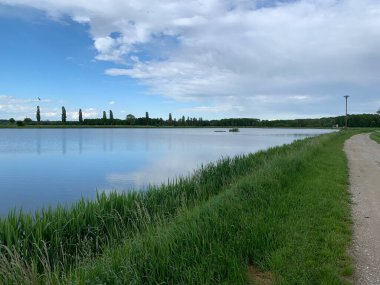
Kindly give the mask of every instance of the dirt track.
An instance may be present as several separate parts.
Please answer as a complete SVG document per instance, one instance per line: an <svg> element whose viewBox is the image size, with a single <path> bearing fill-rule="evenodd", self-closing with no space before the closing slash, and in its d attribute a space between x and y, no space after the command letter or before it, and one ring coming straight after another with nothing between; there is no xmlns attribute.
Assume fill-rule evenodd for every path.
<svg viewBox="0 0 380 285"><path fill-rule="evenodd" d="M345 149L349 162L351 190L353 198L354 241L353 242L352 253L356 263L355 284L365 285L368 284L380 285L380 145L370 139L368 134L361 134L354 136L345 143Z"/></svg>

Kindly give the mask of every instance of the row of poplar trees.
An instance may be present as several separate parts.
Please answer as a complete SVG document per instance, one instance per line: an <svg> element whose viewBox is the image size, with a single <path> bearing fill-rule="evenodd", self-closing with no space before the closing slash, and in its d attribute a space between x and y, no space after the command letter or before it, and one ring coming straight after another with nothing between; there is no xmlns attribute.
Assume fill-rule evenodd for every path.
<svg viewBox="0 0 380 285"><path fill-rule="evenodd" d="M67 117L66 110L64 106L62 106L61 120L64 124L66 121ZM37 122L39 122L41 121L41 117L40 108L41 107L37 106L36 117ZM79 108L78 119L81 124L83 121L83 116L81 108L80 110ZM113 113L111 109L109 112L109 119L112 120L113 120ZM106 113L107 112L103 111L103 120L106 120L107 118Z"/></svg>

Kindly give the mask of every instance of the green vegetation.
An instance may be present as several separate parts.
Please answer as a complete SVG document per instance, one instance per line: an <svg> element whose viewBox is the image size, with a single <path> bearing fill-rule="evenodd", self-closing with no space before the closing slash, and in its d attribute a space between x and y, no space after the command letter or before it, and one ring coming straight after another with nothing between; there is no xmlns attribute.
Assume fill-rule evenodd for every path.
<svg viewBox="0 0 380 285"><path fill-rule="evenodd" d="M64 106L62 106L62 110L61 119L62 123L66 123L67 115L66 114L66 110Z"/></svg>
<svg viewBox="0 0 380 285"><path fill-rule="evenodd" d="M234 118L215 120L205 120L202 118L192 118L183 116L179 118L174 118L170 112L168 119L158 118L150 118L147 111L144 117L138 118L131 114L128 114L125 119L118 119L111 115L111 109L109 118L107 119L105 110L102 115L102 118L90 119L83 119L83 121L66 121L66 110L62 109L62 121L41 121L40 123L32 122L28 122L27 127L35 127L48 126L55 127L65 125L72 127L84 127L89 126L93 127L100 126L129 127L246 127L279 128L322 128L343 127L345 123L345 117L343 116L314 119L277 120L261 120L254 118ZM359 114L357 115L350 115L348 121L348 127L353 128L357 127L364 128L371 128L380 127L380 115L376 114ZM0 120L0 127L14 127L14 125L7 120Z"/></svg>
<svg viewBox="0 0 380 285"><path fill-rule="evenodd" d="M342 148L343 142L355 132L345 131L296 142L292 144L245 156L222 160L199 169L192 177L182 178L161 187L152 187L146 192L123 194L99 194L96 201L80 201L69 209L61 208L44 210L34 215L12 212L8 217L0 221L0 283L9 284L243 284L249 283L248 268L253 265L273 277L273 284L344 284L347 276L351 274L351 262L345 253L351 237L349 195L347 191L347 164Z"/></svg>
<svg viewBox="0 0 380 285"><path fill-rule="evenodd" d="M380 131L377 131L372 133L371 132L370 137L371 139L379 143L380 143Z"/></svg>
<svg viewBox="0 0 380 285"><path fill-rule="evenodd" d="M41 107L37 106L36 115L36 119L38 123L39 123L41 119L40 112L40 108Z"/></svg>
<svg viewBox="0 0 380 285"><path fill-rule="evenodd" d="M173 123L172 115L170 112L169 115L168 121L169 125L172 125Z"/></svg>
<svg viewBox="0 0 380 285"><path fill-rule="evenodd" d="M79 109L78 118L79 123L82 124L83 122L83 118L82 111L83 110Z"/></svg>

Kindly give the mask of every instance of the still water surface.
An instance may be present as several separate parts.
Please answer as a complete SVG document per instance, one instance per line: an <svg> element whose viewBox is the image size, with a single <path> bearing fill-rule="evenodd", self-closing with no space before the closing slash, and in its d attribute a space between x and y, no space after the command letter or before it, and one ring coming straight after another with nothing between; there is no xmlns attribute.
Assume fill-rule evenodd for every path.
<svg viewBox="0 0 380 285"><path fill-rule="evenodd" d="M149 184L160 184L179 175L187 175L202 164L214 161L222 157L253 152L275 146L289 143L294 140L325 133L332 130L300 129L240 129L239 133L217 132L224 129L20 129L0 129L0 216L6 215L10 209L19 208L30 211L46 206L59 204L69 204L83 197L94 198L97 191L128 191L134 189L143 189Z"/></svg>

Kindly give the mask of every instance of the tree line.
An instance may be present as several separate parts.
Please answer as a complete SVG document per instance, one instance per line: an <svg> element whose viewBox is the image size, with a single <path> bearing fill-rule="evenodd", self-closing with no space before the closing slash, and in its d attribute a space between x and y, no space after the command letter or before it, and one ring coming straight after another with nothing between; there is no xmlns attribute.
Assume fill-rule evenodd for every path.
<svg viewBox="0 0 380 285"><path fill-rule="evenodd" d="M36 122L29 118L24 119L24 121L15 121L12 117L8 122L15 123L20 126L27 124L32 125L85 125L94 126L98 125L137 126L153 126L158 127L162 126L185 127L267 127L274 128L278 127L285 128L320 128L343 127L345 123L345 116L329 117L314 119L271 120L262 120L255 118L229 118L217 120L206 120L202 118L188 117L183 116L179 118L174 118L170 112L167 119L159 118L150 118L147 111L144 117L136 117L132 114L128 114L125 119L120 119L114 118L112 110L109 110L108 115L106 111L102 111L102 118L84 119L82 110L79 108L77 121L68 121L65 107L62 106L61 121L41 121L41 111L39 106L37 106L36 115ZM380 127L380 108L376 114L355 114L349 115L348 123L348 127Z"/></svg>

